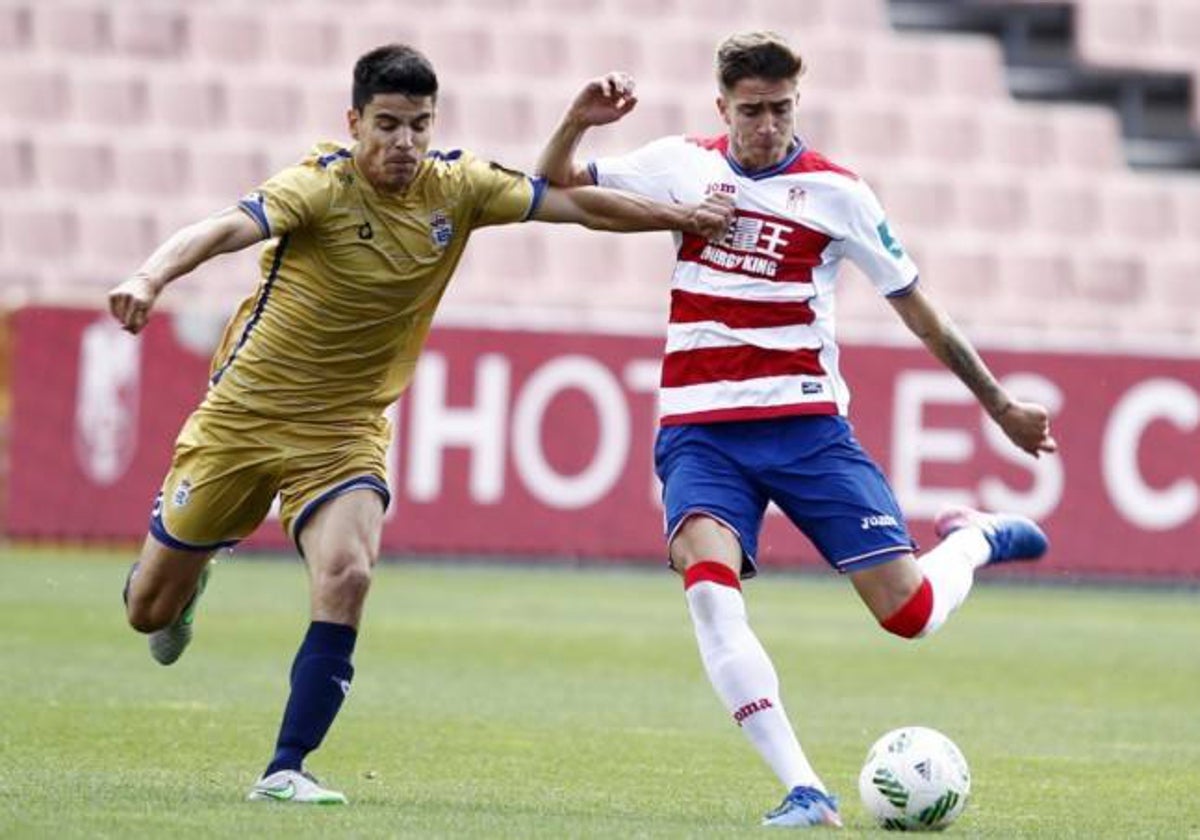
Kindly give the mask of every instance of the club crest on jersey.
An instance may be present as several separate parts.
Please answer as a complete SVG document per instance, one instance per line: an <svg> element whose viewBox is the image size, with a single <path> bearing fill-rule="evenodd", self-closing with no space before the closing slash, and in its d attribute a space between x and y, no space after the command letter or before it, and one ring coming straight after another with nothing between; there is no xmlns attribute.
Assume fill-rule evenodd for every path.
<svg viewBox="0 0 1200 840"><path fill-rule="evenodd" d="M791 215L795 216L803 213L806 201L806 190L802 187L794 186L789 189L787 197L786 206L787 212Z"/></svg>
<svg viewBox="0 0 1200 840"><path fill-rule="evenodd" d="M177 485L172 497L172 502L175 507L183 507L187 505L190 500L190 493L192 486L189 479L185 478Z"/></svg>
<svg viewBox="0 0 1200 840"><path fill-rule="evenodd" d="M451 241L453 234L453 226L449 218L444 210L440 209L432 211L430 218L431 241L440 249L445 249Z"/></svg>

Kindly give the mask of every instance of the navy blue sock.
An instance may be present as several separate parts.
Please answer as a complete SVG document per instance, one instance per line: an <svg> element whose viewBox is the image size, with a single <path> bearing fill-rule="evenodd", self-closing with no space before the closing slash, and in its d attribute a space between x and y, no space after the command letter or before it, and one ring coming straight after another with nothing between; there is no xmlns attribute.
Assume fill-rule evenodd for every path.
<svg viewBox="0 0 1200 840"><path fill-rule="evenodd" d="M351 626L327 622L312 622L293 662L291 673L291 691L285 710L274 757L268 766L265 776L283 769L300 770L306 756L319 746L334 720L350 687L354 672L351 659L358 632Z"/></svg>

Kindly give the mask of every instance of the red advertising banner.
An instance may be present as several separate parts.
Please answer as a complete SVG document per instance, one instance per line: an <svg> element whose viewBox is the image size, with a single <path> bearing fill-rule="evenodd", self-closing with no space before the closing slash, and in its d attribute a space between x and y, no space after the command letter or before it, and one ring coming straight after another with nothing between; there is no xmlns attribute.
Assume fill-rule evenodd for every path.
<svg viewBox="0 0 1200 840"><path fill-rule="evenodd" d="M394 501L384 530L384 552L634 559L657 564L664 554L661 515L651 460L661 337L441 326L434 331L410 390L395 408L389 469ZM859 438L888 474L919 542L931 544L930 518L946 502L1023 512L1040 520L1052 537L1052 554L1035 569L1042 575L1085 574L1200 579L1200 358L986 350L989 365L1015 394L1050 406L1062 454L1034 460L1012 448L960 384L921 348L851 344L843 347L843 368L854 392L851 413ZM12 538L140 540L179 425L204 394L211 340L195 320L158 316L138 340L123 334L100 313L46 308L21 310L11 319L13 349L10 473L3 529ZM764 567L820 564L812 547L777 513L770 515L760 545ZM289 546L277 523L267 522L250 544L274 548Z"/></svg>

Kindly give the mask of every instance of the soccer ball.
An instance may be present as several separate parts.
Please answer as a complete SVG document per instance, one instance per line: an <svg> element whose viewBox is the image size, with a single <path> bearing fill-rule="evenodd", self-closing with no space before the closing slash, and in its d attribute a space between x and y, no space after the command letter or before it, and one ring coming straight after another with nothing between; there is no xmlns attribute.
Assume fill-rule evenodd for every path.
<svg viewBox="0 0 1200 840"><path fill-rule="evenodd" d="M885 733L870 749L859 777L859 790L864 807L884 829L904 831L934 831L944 829L957 819L965 808L970 790L970 772L964 756L955 744L942 733L926 727L908 726Z"/></svg>

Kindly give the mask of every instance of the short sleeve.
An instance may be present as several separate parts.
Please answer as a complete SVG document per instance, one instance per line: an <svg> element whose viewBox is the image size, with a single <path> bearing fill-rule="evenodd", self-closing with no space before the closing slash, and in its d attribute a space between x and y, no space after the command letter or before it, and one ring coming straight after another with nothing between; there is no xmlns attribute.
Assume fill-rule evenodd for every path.
<svg viewBox="0 0 1200 840"><path fill-rule="evenodd" d="M473 227L507 224L527 220L536 209L545 190L545 179L534 179L518 171L509 169L498 164L471 157L465 163L467 176L474 201Z"/></svg>
<svg viewBox="0 0 1200 840"><path fill-rule="evenodd" d="M858 181L847 195L849 204L847 208L848 228L843 251L869 278L880 293L889 296L905 295L914 287L918 276L918 269L903 247L890 225L883 208L873 192L865 183Z"/></svg>
<svg viewBox="0 0 1200 840"><path fill-rule="evenodd" d="M237 205L256 221L266 237L277 237L309 225L321 218L329 208L334 187L332 174L317 161L303 163L284 169L240 200Z"/></svg>
<svg viewBox="0 0 1200 840"><path fill-rule="evenodd" d="M654 141L624 155L600 158L589 163L588 167L594 182L599 186L623 190L661 201L670 202L675 200L672 188L674 175L685 143L682 137L666 137Z"/></svg>

